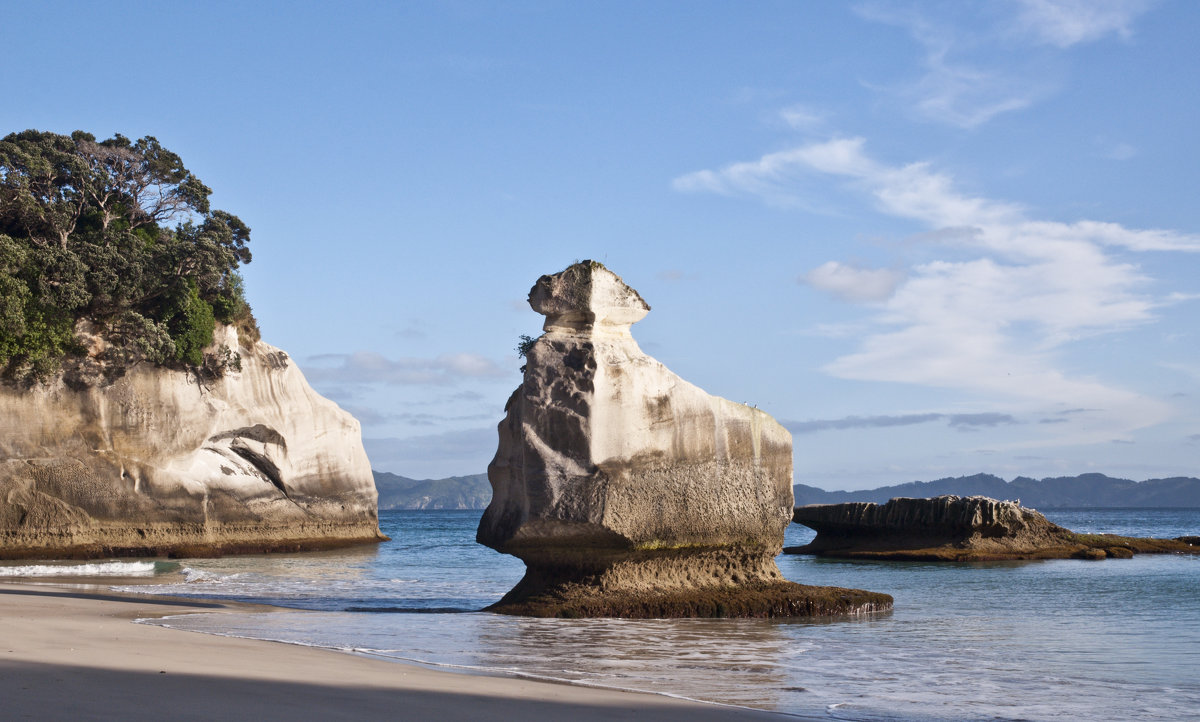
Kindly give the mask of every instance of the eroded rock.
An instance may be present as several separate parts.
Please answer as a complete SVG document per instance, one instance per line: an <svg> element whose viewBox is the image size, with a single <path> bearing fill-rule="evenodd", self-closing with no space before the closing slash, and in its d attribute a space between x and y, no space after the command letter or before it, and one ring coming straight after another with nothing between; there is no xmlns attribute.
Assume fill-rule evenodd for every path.
<svg viewBox="0 0 1200 722"><path fill-rule="evenodd" d="M379 539L375 488L357 420L314 392L283 352L262 342L240 350L242 369L210 381L192 373L140 365L110 385L73 385L62 382L29 390L0 387L0 558L132 554L185 554L318 548ZM235 329L219 327L215 344L239 348Z"/></svg>
<svg viewBox="0 0 1200 722"><path fill-rule="evenodd" d="M794 511L793 520L818 532L810 545L784 550L790 553L810 553L824 556L935 561L961 561L1063 558L1098 559L1131 557L1136 553L1192 552L1191 547L1177 540L1145 539L1102 534L1079 534L1050 522L1039 511L1020 506L1019 501L1002 501L981 496L964 497L949 495L930 498L894 498L883 505L863 502L799 506Z"/></svg>
<svg viewBox="0 0 1200 722"><path fill-rule="evenodd" d="M496 455L488 470L494 496L480 522L477 541L522 559L528 567L524 579L493 608L498 611L545 616L781 616L875 611L890 607L891 597L853 590L819 590L784 581L774 561L792 512L791 435L763 411L710 395L682 379L640 350L629 329L650 310L639 294L601 264L587 261L539 279L528 296L531 307L546 316L543 334L528 350L524 381L508 401Z"/></svg>

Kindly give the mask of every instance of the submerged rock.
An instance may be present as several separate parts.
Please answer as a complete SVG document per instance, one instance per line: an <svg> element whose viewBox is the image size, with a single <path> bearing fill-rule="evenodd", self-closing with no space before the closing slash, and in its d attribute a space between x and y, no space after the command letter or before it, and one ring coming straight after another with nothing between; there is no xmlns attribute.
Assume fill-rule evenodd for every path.
<svg viewBox="0 0 1200 722"><path fill-rule="evenodd" d="M259 341L251 348L240 348L241 368L213 381L187 371L140 365L110 385L73 387L62 382L26 390L0 387L0 558L188 554L320 548L382 539L377 523L376 492L356 419L314 392L284 352ZM239 348L235 329L219 326L215 344Z"/></svg>
<svg viewBox="0 0 1200 722"><path fill-rule="evenodd" d="M792 510L790 434L763 411L708 395L641 351L629 329L650 310L639 294L601 264L587 261L539 279L528 297L534 310L546 316L543 335L527 350L524 381L509 400L499 430L499 448L487 472L494 494L478 528L477 541L525 561L527 574L493 609L502 612L543 616L780 616L866 612L890 608L891 597L862 591L805 587L784 580L775 563Z"/></svg>
<svg viewBox="0 0 1200 722"><path fill-rule="evenodd" d="M863 502L801 506L794 509L793 520L818 532L811 544L784 550L790 553L806 553L838 557L956 561L1063 558L1099 559L1132 557L1134 553L1190 552L1194 550L1177 540L1143 539L1108 535L1078 534L1048 521L1039 511L1022 507L1018 501L1003 501L981 496L964 497L949 495L930 498L894 498L882 505Z"/></svg>

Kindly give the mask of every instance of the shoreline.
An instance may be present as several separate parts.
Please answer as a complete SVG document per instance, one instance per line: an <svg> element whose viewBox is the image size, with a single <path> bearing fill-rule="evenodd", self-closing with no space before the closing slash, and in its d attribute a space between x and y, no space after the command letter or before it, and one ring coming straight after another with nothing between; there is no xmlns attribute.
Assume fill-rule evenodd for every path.
<svg viewBox="0 0 1200 722"><path fill-rule="evenodd" d="M109 584L80 580L76 583L4 580L0 585L0 707L6 719L179 719L252 718L258 721L309 719L510 719L519 715L582 722L651 716L655 719L689 721L797 719L794 715L705 703L661 695L508 676L446 671L325 648L186 631L133 620L223 610L268 612L284 609L262 605L104 591Z"/></svg>

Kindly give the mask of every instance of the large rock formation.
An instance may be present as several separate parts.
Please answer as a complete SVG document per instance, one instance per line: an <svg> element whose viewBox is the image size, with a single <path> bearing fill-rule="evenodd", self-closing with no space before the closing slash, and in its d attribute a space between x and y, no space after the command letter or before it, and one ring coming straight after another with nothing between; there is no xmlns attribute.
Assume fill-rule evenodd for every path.
<svg viewBox="0 0 1200 722"><path fill-rule="evenodd" d="M28 390L0 387L0 558L132 554L203 554L227 551L293 550L379 540L375 488L356 419L314 392L284 352L259 341L253 348L240 348L241 370L210 381L194 373L140 365L112 384L73 388L61 382ZM216 344L239 348L236 331L218 326Z"/></svg>
<svg viewBox="0 0 1200 722"><path fill-rule="evenodd" d="M791 439L788 432L764 412L706 394L643 353L630 334L630 325L644 317L650 306L618 277L598 263L587 261L538 280L528 299L534 310L546 316L543 335L527 349L524 381L509 399L499 431L499 449L487 472L494 492L478 528L477 541L522 559L528 567L524 579L493 608L497 611L544 616L758 616L862 612L890 608L891 597L853 590L807 588L783 580L774 561L791 515Z"/></svg>
<svg viewBox="0 0 1200 722"><path fill-rule="evenodd" d="M818 532L811 544L785 550L790 553L807 553L837 557L953 561L1017 559L1130 557L1136 552L1156 553L1200 551L1180 540L1141 539L1106 535L1077 534L1047 520L1042 514L1015 501L1001 501L981 496L964 497L949 495L930 498L894 498L882 505L864 502L799 506L794 511L793 520Z"/></svg>

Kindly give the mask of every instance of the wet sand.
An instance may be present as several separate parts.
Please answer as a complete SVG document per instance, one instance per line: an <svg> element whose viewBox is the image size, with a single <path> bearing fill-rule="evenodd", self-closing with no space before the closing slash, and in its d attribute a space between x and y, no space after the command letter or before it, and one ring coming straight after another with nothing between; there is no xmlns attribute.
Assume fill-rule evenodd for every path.
<svg viewBox="0 0 1200 722"><path fill-rule="evenodd" d="M115 593L76 585L0 583L0 718L11 720L197 720L242 719L260 722L276 720L504 720L520 718L576 721L645 719L688 721L797 719L790 716L693 702L661 696L504 677L459 674L328 650L280 643L215 636L132 623L134 619L226 609L244 611L250 606Z"/></svg>

